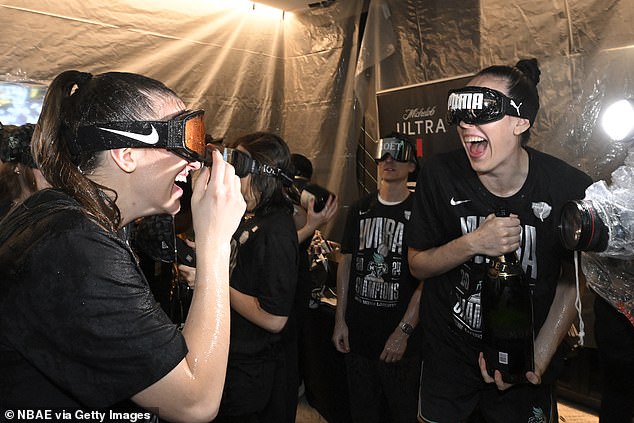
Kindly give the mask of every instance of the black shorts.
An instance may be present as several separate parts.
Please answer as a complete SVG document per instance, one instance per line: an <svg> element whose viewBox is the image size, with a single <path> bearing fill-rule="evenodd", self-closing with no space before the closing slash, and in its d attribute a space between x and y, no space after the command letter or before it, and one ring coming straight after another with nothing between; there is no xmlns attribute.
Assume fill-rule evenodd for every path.
<svg viewBox="0 0 634 423"><path fill-rule="evenodd" d="M455 384L460 385L462 381L454 377L447 378L438 385L438 379L425 379L425 362L423 364L418 411L418 421L429 423L472 423L484 421L488 423L524 423L528 422L537 423L556 423L558 419L557 406L553 386L549 384L544 385L520 384L504 391L499 391L494 384L487 384L483 382L479 387L472 385L471 390L459 389L455 390L458 395L448 395L446 389L442 389L439 385ZM431 374L439 376L437 367Z"/></svg>
<svg viewBox="0 0 634 423"><path fill-rule="evenodd" d="M416 416L420 363L420 358L416 355L404 358L397 363L386 363L378 359L370 359L353 352L344 355L348 383L351 418L353 422L376 423L383 422L416 423Z"/></svg>

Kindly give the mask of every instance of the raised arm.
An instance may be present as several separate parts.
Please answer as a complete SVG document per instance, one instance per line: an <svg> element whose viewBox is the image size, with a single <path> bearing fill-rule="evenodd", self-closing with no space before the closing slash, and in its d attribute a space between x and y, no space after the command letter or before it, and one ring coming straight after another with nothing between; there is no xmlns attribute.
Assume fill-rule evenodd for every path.
<svg viewBox="0 0 634 423"><path fill-rule="evenodd" d="M297 231L299 244L303 242L314 235L315 230L323 224L329 221L336 213L338 209L338 201L336 197L331 195L328 200L324 208L319 212L314 212L314 198L309 199L308 210L303 213L305 217L305 222Z"/></svg>
<svg viewBox="0 0 634 423"><path fill-rule="evenodd" d="M192 212L196 236L197 256L196 287L183 332L188 348L187 356L164 377L132 397L133 401L146 408L156 408L160 416L172 421L205 422L212 420L217 414L224 384L228 356L230 317L229 298L229 261L231 236L237 227L246 206L240 191L240 180L235 175L233 167L225 163L216 150L213 154L213 166L211 170L204 168L195 183L192 198Z"/></svg>

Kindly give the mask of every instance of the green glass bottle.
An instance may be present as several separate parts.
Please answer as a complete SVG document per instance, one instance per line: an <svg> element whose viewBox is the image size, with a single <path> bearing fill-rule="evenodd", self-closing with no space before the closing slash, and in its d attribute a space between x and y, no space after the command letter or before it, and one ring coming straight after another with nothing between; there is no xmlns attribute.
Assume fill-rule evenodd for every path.
<svg viewBox="0 0 634 423"><path fill-rule="evenodd" d="M490 259L487 271L481 291L482 323L482 330L484 346L484 356L489 374L493 377L495 370L499 370L504 381L508 383L521 383L527 381L525 375L527 371L534 371L534 341L533 308L531 290L528 279L524 274L516 252L511 252ZM510 215L505 209L498 209L495 216L505 217Z"/></svg>

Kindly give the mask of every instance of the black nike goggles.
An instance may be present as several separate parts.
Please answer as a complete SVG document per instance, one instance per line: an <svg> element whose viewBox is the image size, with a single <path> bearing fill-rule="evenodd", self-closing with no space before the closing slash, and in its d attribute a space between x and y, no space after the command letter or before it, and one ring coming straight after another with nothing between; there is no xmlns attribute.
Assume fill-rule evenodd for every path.
<svg viewBox="0 0 634 423"><path fill-rule="evenodd" d="M72 139L69 145L71 154L77 155L81 153L85 153L130 147L137 148L163 148L173 152L188 161L210 162L210 151L206 147L204 117L204 110L187 110L166 121L141 121L111 122L78 127L77 136Z"/></svg>
<svg viewBox="0 0 634 423"><path fill-rule="evenodd" d="M416 162L416 151L410 142L399 138L391 137L383 138L379 140L374 158L377 163L386 159L388 155L392 157L393 160L400 162Z"/></svg>
<svg viewBox="0 0 634 423"><path fill-rule="evenodd" d="M484 124L496 121L501 119L506 115L524 118L528 119L532 125L537 111L531 107L518 100L510 98L496 90L484 87L467 86L462 88L449 91L448 99L447 120L450 125L455 125L462 121L467 124Z"/></svg>
<svg viewBox="0 0 634 423"><path fill-rule="evenodd" d="M293 184L293 178L286 172L279 168L260 163L247 154L239 150L233 148L225 147L222 152L223 156L223 159L234 167L236 175L241 178L248 176L249 174L262 175L280 178L284 184L289 186Z"/></svg>

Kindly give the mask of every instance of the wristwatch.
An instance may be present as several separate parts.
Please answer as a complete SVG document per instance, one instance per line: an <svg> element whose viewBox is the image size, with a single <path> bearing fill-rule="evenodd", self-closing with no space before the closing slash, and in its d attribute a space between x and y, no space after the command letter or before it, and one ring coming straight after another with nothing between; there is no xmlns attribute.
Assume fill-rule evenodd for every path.
<svg viewBox="0 0 634 423"><path fill-rule="evenodd" d="M400 322L399 325L400 330L407 335L411 335L413 333L414 329L409 323L404 322Z"/></svg>

